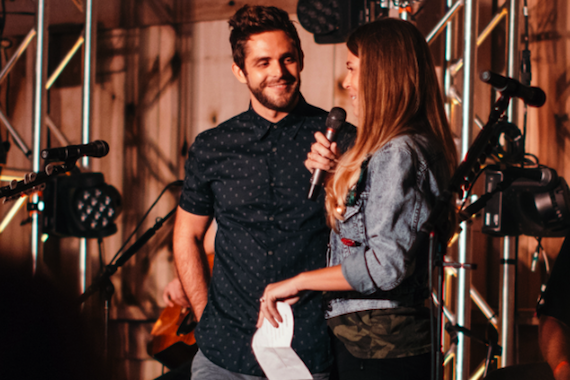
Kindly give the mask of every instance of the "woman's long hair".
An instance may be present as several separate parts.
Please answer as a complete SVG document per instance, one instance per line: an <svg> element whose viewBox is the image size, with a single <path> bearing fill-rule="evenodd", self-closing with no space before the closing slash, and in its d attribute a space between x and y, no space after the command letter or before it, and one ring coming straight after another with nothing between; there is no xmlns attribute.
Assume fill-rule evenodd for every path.
<svg viewBox="0 0 570 380"><path fill-rule="evenodd" d="M327 180L326 189L327 194L326 205L329 226L336 229L336 220L342 220L346 207L346 199L348 191L358 180L362 161L395 137L405 134L421 133L432 135L442 148L451 174L457 163L457 153L445 112L432 57L424 37L411 23L399 19L387 18L360 26L349 37L347 44L348 50L360 59L359 80L359 123L355 145L340 158L335 173Z"/></svg>

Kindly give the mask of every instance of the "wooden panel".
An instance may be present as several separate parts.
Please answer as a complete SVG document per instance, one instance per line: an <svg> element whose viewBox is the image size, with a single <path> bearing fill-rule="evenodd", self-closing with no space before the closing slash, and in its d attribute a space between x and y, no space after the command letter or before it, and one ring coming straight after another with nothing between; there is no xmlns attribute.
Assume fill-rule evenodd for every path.
<svg viewBox="0 0 570 380"><path fill-rule="evenodd" d="M532 85L541 87L547 95L546 104L540 108L529 108L526 145L527 151L536 155L542 164L555 169L560 176L570 179L570 125L568 114L570 107L570 91L569 68L570 45L567 37L570 30L570 8L566 1L551 2L543 0L530 0L529 4L530 38L530 48L532 55ZM524 280L519 284L519 304L523 307L532 307L539 293L540 284L546 279L541 258L540 264L541 270L534 273L529 271L532 254L536 247L536 239L524 237L521 241L521 251L520 256L523 276ZM550 264L553 264L561 246L563 238L545 238L542 243L550 258Z"/></svg>
<svg viewBox="0 0 570 380"><path fill-rule="evenodd" d="M231 70L232 57L229 41L229 30L225 21L215 21L195 24L194 34L195 44L192 54L192 74L194 98L192 108L192 117L191 136L192 140L200 132L213 127L226 120L246 110L250 99L247 86L237 81Z"/></svg>
<svg viewBox="0 0 570 380"><path fill-rule="evenodd" d="M304 64L304 68L301 74L301 91L307 102L328 111L332 108L333 103L334 71L333 73L335 45L319 45L315 43L313 35L305 30L297 23L296 25L305 57ZM294 16L292 16L293 21L298 19Z"/></svg>
<svg viewBox="0 0 570 380"><path fill-rule="evenodd" d="M189 21L195 22L200 21L223 20L227 20L234 14L236 10L246 4L251 5L255 5L276 6L286 11L290 14L296 13L297 0L283 0L279 1L273 0L239 0L235 1L225 0L205 0L201 1L191 1L190 17Z"/></svg>
<svg viewBox="0 0 570 380"><path fill-rule="evenodd" d="M158 25L171 25L192 22L226 20L234 14L237 9L246 4L253 5L270 5L279 7L291 14L296 13L297 0L236 0L124 0L120 1L112 0L100 0L93 3L95 17L99 28L107 29L128 28ZM4 37L20 36L25 35L31 28L35 27L35 19L34 15L37 11L37 6L35 2L11 1L6 3L8 15L3 33ZM84 24L85 16L71 0L50 0L51 8L48 15L50 24Z"/></svg>

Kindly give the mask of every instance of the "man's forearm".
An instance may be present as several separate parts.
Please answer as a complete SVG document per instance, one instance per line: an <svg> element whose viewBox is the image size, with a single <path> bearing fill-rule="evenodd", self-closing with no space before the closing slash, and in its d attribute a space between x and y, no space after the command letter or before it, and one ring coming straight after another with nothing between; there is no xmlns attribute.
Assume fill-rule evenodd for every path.
<svg viewBox="0 0 570 380"><path fill-rule="evenodd" d="M204 249L204 237L212 218L208 216L200 216L189 213L179 208L177 214L174 229L173 243L174 257L178 275L184 290L191 304L197 319L199 321L207 302L207 291L210 278L210 271L207 258Z"/></svg>

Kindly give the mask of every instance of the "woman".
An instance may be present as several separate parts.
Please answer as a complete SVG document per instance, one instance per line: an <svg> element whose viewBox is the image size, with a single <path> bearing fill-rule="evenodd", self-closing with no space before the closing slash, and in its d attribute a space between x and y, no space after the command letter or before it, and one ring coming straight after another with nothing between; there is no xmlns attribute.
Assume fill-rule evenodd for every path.
<svg viewBox="0 0 570 380"><path fill-rule="evenodd" d="M261 299L259 326L265 317L276 327L281 318L276 309L276 301L296 302L299 292L306 290L325 291L328 307L325 315L334 336L334 347L340 378L426 379L430 377L430 349L429 312L423 305L429 293L427 285L427 246L412 250L418 231L428 217L437 197L446 186L457 160L454 143L445 115L431 54L423 36L411 23L396 19L384 19L358 27L348 39L347 77L342 84L351 97L353 110L358 119L357 137L354 146L337 160L335 143L331 144L320 133L306 162L307 168L335 169L326 182L326 206L328 222L332 230L327 268L303 273L290 279L267 286Z"/></svg>

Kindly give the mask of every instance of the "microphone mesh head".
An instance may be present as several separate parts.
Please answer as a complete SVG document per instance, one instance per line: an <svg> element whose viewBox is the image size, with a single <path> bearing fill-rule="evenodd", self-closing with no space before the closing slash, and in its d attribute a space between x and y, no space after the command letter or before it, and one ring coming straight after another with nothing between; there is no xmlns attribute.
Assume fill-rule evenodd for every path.
<svg viewBox="0 0 570 380"><path fill-rule="evenodd" d="M343 108L337 107L335 107L331 109L327 118L326 123L327 128L331 128L332 129L337 130L342 126L346 119L346 112Z"/></svg>

